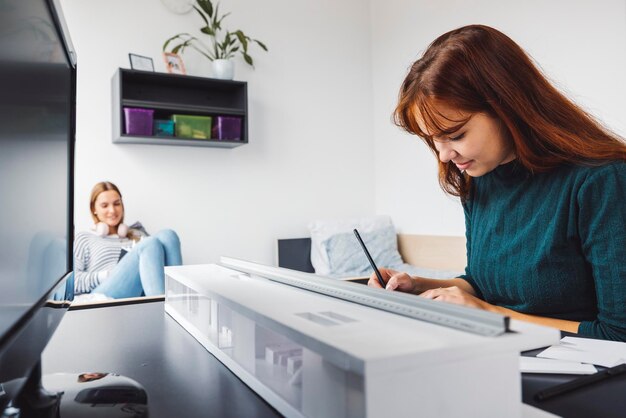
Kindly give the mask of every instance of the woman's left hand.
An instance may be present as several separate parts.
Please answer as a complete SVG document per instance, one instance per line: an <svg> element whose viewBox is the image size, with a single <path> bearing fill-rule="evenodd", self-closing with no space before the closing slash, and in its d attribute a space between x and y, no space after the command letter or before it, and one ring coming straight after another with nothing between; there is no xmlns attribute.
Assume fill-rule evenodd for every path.
<svg viewBox="0 0 626 418"><path fill-rule="evenodd" d="M419 296L429 299L462 305L485 310L491 310L492 305L472 295L456 286L451 287L431 289L420 294Z"/></svg>

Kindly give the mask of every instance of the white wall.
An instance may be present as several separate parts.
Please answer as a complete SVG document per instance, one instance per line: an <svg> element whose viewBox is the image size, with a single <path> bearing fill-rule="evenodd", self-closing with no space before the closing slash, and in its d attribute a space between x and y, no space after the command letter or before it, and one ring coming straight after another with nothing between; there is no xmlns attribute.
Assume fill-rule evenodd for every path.
<svg viewBox="0 0 626 418"><path fill-rule="evenodd" d="M269 263L274 262L276 238L307 236L306 222L319 218L368 215L374 213L373 135L369 11L368 3L360 0L264 1L222 0L221 9L233 13L223 21L225 28L239 28L254 38L262 40L270 49L269 54L253 48L256 70L249 69L240 59L237 63L235 79L249 82L249 144L233 149L138 145L112 145L110 79L118 67L129 68L128 52L152 57L157 71L165 71L160 49L165 39L179 32L199 33L200 19L194 12L182 16L169 13L159 0L61 0L62 6L78 56L78 74L75 215L76 230L84 230L90 226L88 203L90 189L97 181L108 179L117 184L123 193L128 221L140 220L151 231L166 227L174 228L182 237L184 263L203 263L216 261L221 254ZM189 74L210 76L209 64L192 53L186 53L183 58Z"/></svg>
<svg viewBox="0 0 626 418"><path fill-rule="evenodd" d="M498 27L523 46L541 65L547 74L573 98L622 135L626 135L623 71L626 66L626 0L530 0L526 1L470 0L308 0L222 1L222 10L233 12L225 21L227 28L240 28L269 45L270 53L253 50L257 68L253 71L238 61L235 79L249 81L249 144L232 150L188 147L121 145L111 144L110 79L117 67L128 68L128 52L153 57L157 71L164 71L160 48L165 39L178 32L197 30L199 19L194 13L180 16L169 13L158 0L61 0L79 59L76 179L76 230L90 226L87 204L92 184L106 178L118 184L124 194L128 221L140 220L152 231L169 226L181 233L185 263L213 262L222 254L270 263L275 260L275 238L305 236L307 222L320 218L390 214L401 232L459 235L464 232L462 211L457 201L442 194L437 184L435 159L418 139L403 133L389 122L404 72L434 38L448 30L475 22ZM207 62L190 52L183 57L189 74L210 76Z"/></svg>
<svg viewBox="0 0 626 418"><path fill-rule="evenodd" d="M464 234L462 209L457 201L443 194L438 185L434 157L418 138L404 133L390 123L390 116L394 108L399 88L408 68L437 36L457 27L475 23L486 24L500 29L526 49L548 75L568 96L598 117L607 125L622 136L626 136L626 83L623 78L626 65L626 0L589 1L585 0L528 0L524 1L498 0L414 0L372 0L372 61L376 171L376 212L390 214L399 230L408 232L447 235Z"/></svg>

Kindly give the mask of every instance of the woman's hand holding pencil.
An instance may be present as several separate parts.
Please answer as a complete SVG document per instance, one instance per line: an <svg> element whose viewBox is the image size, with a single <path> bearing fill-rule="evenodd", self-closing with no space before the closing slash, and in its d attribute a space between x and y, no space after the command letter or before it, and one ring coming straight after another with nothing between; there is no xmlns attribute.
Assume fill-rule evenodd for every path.
<svg viewBox="0 0 626 418"><path fill-rule="evenodd" d="M417 289L416 282L409 274L391 269L381 268L379 270L385 284L384 288L388 290L393 290L417 294ZM368 286L382 288L384 287L379 284L376 273L372 273L368 282Z"/></svg>

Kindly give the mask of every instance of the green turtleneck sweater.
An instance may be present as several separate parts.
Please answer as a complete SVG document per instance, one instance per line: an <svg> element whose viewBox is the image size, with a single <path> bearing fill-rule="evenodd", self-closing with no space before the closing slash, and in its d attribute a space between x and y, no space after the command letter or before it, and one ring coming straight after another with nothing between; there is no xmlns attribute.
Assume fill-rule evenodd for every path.
<svg viewBox="0 0 626 418"><path fill-rule="evenodd" d="M472 194L465 204L468 267L463 278L469 282L481 298L490 303L525 313L580 322L578 334L597 338L626 341L626 162L615 162L593 167L583 166L564 166L546 173L532 175L515 161L500 166L488 174L473 179Z"/></svg>

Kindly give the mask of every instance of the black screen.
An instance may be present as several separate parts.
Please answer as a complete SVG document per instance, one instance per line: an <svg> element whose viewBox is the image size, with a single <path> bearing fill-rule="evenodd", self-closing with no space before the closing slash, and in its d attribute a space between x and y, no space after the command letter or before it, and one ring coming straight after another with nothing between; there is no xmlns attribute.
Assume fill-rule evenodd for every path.
<svg viewBox="0 0 626 418"><path fill-rule="evenodd" d="M19 317L53 287L69 270L67 254L69 203L68 189L69 167L68 142L70 138L72 74L64 46L45 1L20 0L16 1L0 1L2 19L1 30L0 77L0 215L0 333L4 333Z"/></svg>
<svg viewBox="0 0 626 418"><path fill-rule="evenodd" d="M56 326L50 316L40 315L51 292L71 270L72 198L72 171L75 93L75 71L67 44L69 40L64 36L55 7L46 0L0 0L0 219L0 359L0 382L19 377L13 375L28 372Z"/></svg>

